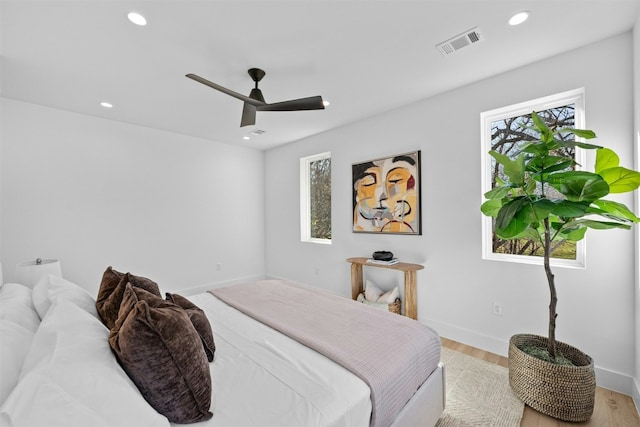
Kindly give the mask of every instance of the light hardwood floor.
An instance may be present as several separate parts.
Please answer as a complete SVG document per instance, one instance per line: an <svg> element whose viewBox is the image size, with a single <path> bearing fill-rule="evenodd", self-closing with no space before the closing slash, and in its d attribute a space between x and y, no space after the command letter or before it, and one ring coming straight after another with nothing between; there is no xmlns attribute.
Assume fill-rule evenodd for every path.
<svg viewBox="0 0 640 427"><path fill-rule="evenodd" d="M542 414L525 405L524 415L520 427L549 427L572 426L607 427L640 427L640 418L631 397L597 386L593 417L588 422L580 423L568 423L557 420ZM454 341L442 337L443 346L504 367L509 367L507 358Z"/></svg>

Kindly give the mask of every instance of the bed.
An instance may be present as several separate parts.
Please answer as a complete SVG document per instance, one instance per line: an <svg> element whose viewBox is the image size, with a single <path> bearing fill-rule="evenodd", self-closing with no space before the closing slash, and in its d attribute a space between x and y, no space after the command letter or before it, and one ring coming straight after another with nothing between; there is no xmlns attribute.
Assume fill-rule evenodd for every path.
<svg viewBox="0 0 640 427"><path fill-rule="evenodd" d="M96 299L80 287L60 277L48 276L31 289L19 284L7 283L0 288L0 425L9 427L74 426L112 427L116 426L157 427L185 425L157 412L143 396L139 385L112 345L114 336L96 309ZM205 292L187 297L188 302L205 315L215 341L210 356L204 339L184 334L183 345L187 346L196 341L203 351L207 374L206 407L200 420L190 421L196 427L272 427L325 426L366 427L372 425L377 403L373 402L373 388L357 374L321 353L250 316L224 299L229 297ZM429 330L429 374L390 420L378 425L388 427L434 426L444 407L444 367L439 361L440 349L438 335ZM395 316L347 299L321 292L325 298L334 298L340 304L348 301L350 311L364 307L375 318L381 314ZM256 284L271 290L280 281L262 281ZM145 355L141 361L151 366L157 357ZM157 376L161 369L156 366L150 371ZM372 322L371 329L385 331ZM171 392L180 388L169 383ZM197 352L187 351L185 358Z"/></svg>

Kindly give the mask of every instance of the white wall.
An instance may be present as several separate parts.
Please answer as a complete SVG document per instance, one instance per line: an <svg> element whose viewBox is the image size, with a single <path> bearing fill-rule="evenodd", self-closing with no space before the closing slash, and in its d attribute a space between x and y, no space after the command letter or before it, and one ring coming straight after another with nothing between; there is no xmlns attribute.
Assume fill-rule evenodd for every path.
<svg viewBox="0 0 640 427"><path fill-rule="evenodd" d="M529 332L546 335L548 292L543 267L481 260L481 175L480 112L580 87L586 87L586 125L599 135L598 142L617 150L624 165L633 167L633 147L632 35L622 35L452 91L362 122L268 151L266 155L266 275L312 284L346 296L350 293L350 270L346 258L354 256L369 256L374 250L389 249L405 261L425 264L425 270L418 272L418 320L434 327L441 335L505 355L509 338L514 333ZM635 369L634 302L634 232L613 230L608 232L590 231L587 240L587 269L555 268L556 280L559 291L558 338L582 349L596 359L599 383L630 394ZM423 236L394 236L355 234L351 233L351 163L413 150L422 149ZM332 151L332 211L333 245L320 245L299 242L299 157ZM395 272L366 270L365 274L381 283L400 284L403 278ZM491 315L493 301L503 304L503 316ZM615 199L631 205L634 197L627 195Z"/></svg>
<svg viewBox="0 0 640 427"><path fill-rule="evenodd" d="M636 20L633 33L634 59L634 118L636 161L636 167L640 167L640 13ZM636 350L636 367L633 392L632 394L637 408L640 412L640 230L636 229L636 296L635 300L636 304L636 328L635 332ZM640 211L640 197L636 197L636 208Z"/></svg>
<svg viewBox="0 0 640 427"><path fill-rule="evenodd" d="M39 258L60 258L64 276L84 287L95 295L103 272L107 266L145 276L158 282L162 291L186 289L246 277L264 276L263 192L264 156L262 152L5 99L0 99L2 111L1 124L1 249L5 280L13 280L15 263Z"/></svg>

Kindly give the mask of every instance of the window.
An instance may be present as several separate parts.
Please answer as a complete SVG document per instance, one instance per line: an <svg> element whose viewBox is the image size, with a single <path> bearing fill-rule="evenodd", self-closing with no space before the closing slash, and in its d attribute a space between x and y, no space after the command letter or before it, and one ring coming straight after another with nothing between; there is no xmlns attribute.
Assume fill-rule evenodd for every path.
<svg viewBox="0 0 640 427"><path fill-rule="evenodd" d="M525 141L538 138L531 129L531 112L536 111L549 127L565 127L584 128L584 89L579 89L487 112L481 114L483 158L482 165L483 182L482 195L492 189L504 176L502 168L488 152L493 150L513 158L520 154L520 148ZM542 244L534 239L501 240L494 233L494 222L492 218L483 216L483 258L488 259L538 264L543 264ZM584 267L585 252L584 247L585 239L578 242L561 241L555 244L551 253L551 264L559 266ZM573 155L578 165L584 165L585 156L584 151L578 148L573 148L563 154ZM572 134L566 138L575 138Z"/></svg>
<svg viewBox="0 0 640 427"><path fill-rule="evenodd" d="M301 188L301 241L331 244L331 153L327 152L307 157L301 158L300 162Z"/></svg>

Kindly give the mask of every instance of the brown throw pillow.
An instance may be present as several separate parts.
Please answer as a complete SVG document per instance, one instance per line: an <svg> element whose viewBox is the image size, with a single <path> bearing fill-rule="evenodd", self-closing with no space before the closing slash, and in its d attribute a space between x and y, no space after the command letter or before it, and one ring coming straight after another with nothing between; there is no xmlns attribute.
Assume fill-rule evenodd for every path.
<svg viewBox="0 0 640 427"><path fill-rule="evenodd" d="M214 358L215 346L212 329L209 321L202 309L198 307L186 298L177 294L166 293L166 300L174 303L186 311L193 325L200 336L208 361L212 362Z"/></svg>
<svg viewBox="0 0 640 427"><path fill-rule="evenodd" d="M115 270L110 265L104 272L96 300L96 308L104 324L110 329L113 327L117 318L126 284L130 282L133 286L141 288L156 295L161 298L161 294L158 285L149 279L143 277L131 275L130 273L122 273Z"/></svg>
<svg viewBox="0 0 640 427"><path fill-rule="evenodd" d="M170 302L127 284L125 290L117 323L110 333L109 343L122 367L136 385L145 399L159 412L175 423L191 423L203 421L211 418L211 380L208 361L202 347L200 337L183 309Z"/></svg>

